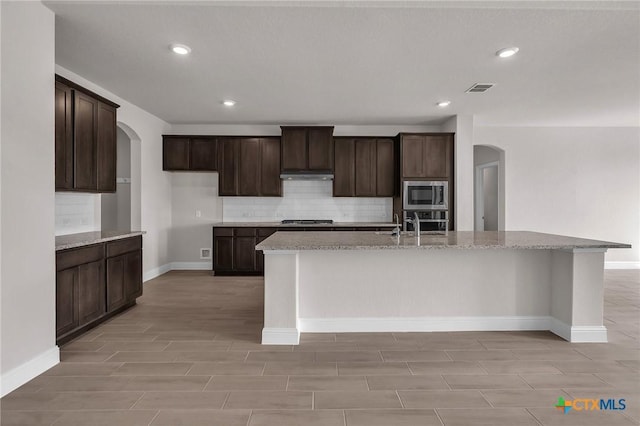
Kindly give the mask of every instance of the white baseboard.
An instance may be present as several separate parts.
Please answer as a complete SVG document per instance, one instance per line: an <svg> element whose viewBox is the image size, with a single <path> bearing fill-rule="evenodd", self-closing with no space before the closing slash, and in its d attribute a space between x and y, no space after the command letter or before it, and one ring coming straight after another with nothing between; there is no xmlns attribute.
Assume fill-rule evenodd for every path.
<svg viewBox="0 0 640 426"><path fill-rule="evenodd" d="M143 282L145 282L157 277L171 270L171 263L167 263L156 268L151 269L144 272L143 277Z"/></svg>
<svg viewBox="0 0 640 426"><path fill-rule="evenodd" d="M3 397L14 390L56 365L60 362L59 346L54 347L42 353L34 358L11 370L5 373L0 376L0 397Z"/></svg>
<svg viewBox="0 0 640 426"><path fill-rule="evenodd" d="M298 345L300 337L300 331L295 328L263 328L262 335L262 344L281 345Z"/></svg>
<svg viewBox="0 0 640 426"><path fill-rule="evenodd" d="M604 269L640 269L640 260L639 262L633 261L605 261Z"/></svg>
<svg viewBox="0 0 640 426"><path fill-rule="evenodd" d="M604 343L608 342L607 330L605 326L571 326L555 318L551 317L549 330L559 336L572 343Z"/></svg>
<svg viewBox="0 0 640 426"><path fill-rule="evenodd" d="M204 261L202 262L173 262L169 265L171 265L171 270L212 270L212 265L211 261Z"/></svg>
<svg viewBox="0 0 640 426"><path fill-rule="evenodd" d="M301 332L422 332L445 331L501 331L524 330L549 330L549 316L495 316L493 317L459 317L389 318L338 318L334 319L314 318L300 318L299 325Z"/></svg>

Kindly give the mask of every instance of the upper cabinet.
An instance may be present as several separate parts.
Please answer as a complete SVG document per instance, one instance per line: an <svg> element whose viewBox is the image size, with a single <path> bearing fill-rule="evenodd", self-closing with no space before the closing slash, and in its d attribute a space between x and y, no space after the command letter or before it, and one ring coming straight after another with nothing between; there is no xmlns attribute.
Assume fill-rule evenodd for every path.
<svg viewBox="0 0 640 426"><path fill-rule="evenodd" d="M333 162L334 158L333 147L333 126L319 126L311 127L289 126L281 126L282 132L282 172L329 172L333 170Z"/></svg>
<svg viewBox="0 0 640 426"><path fill-rule="evenodd" d="M198 136L193 137L187 136L171 136L165 135L163 138L163 170L168 171L218 171L218 141L216 137Z"/></svg>
<svg viewBox="0 0 640 426"><path fill-rule="evenodd" d="M446 180L451 177L453 169L453 148L454 142L452 133L416 134L405 134L400 134L401 154L401 170L402 178L434 178Z"/></svg>
<svg viewBox="0 0 640 426"><path fill-rule="evenodd" d="M335 150L334 191L333 195L343 197L394 197L396 190L395 155L394 140L390 138L362 138L336 137L335 142Z"/></svg>
<svg viewBox="0 0 640 426"><path fill-rule="evenodd" d="M282 183L280 177L280 137L257 137L253 138L237 137L225 137L219 139L219 196L282 196Z"/></svg>
<svg viewBox="0 0 640 426"><path fill-rule="evenodd" d="M117 105L61 77L56 74L55 95L55 191L106 192L116 192L116 161L117 157L116 114Z"/></svg>

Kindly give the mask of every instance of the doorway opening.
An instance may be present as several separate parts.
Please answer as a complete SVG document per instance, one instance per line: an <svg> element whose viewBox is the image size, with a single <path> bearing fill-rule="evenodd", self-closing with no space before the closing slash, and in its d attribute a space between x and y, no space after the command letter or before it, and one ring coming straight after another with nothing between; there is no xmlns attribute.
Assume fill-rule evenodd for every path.
<svg viewBox="0 0 640 426"><path fill-rule="evenodd" d="M475 170L474 177L474 229L477 231L496 231L505 229L504 176L504 151L496 147L478 145L474 147L474 166Z"/></svg>
<svg viewBox="0 0 640 426"><path fill-rule="evenodd" d="M140 170L140 140L136 133L126 124L118 122L117 127L117 151L116 174L116 193L102 193L101 200L101 230L129 231L141 229Z"/></svg>

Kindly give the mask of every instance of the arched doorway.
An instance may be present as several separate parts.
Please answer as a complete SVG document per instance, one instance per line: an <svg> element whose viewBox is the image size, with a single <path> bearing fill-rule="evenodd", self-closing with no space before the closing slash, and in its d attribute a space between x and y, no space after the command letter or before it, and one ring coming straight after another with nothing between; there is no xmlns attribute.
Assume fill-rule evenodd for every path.
<svg viewBox="0 0 640 426"><path fill-rule="evenodd" d="M116 192L112 194L102 194L101 201L101 221L103 230L141 230L141 140L135 131L122 122L117 122L117 139Z"/></svg>
<svg viewBox="0 0 640 426"><path fill-rule="evenodd" d="M492 146L482 145L476 145L474 148L474 229L477 231L496 231L505 229L504 168L505 157L504 150Z"/></svg>

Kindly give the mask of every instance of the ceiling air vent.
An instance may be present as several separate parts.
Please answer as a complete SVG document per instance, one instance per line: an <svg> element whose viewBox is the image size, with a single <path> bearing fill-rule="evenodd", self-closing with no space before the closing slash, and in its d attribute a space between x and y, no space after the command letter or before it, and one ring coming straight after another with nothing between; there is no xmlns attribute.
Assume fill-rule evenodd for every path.
<svg viewBox="0 0 640 426"><path fill-rule="evenodd" d="M482 93L493 87L495 85L492 83L474 83L470 88L466 90L466 93Z"/></svg>

